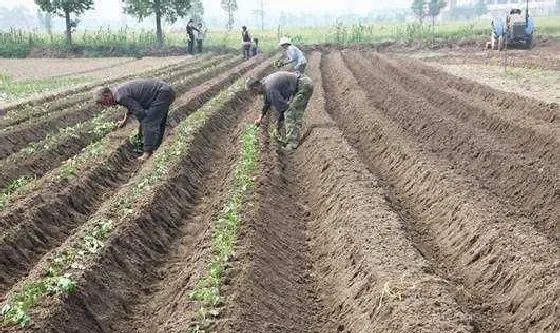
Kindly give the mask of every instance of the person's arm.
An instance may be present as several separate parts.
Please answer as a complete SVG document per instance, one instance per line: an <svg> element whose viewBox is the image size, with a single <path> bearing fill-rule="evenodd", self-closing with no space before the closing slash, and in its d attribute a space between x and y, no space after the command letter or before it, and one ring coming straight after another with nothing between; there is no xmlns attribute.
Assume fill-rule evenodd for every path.
<svg viewBox="0 0 560 333"><path fill-rule="evenodd" d="M120 121L117 123L117 127L120 128L124 127L126 124L128 120L129 113L128 109L124 114L124 118Z"/></svg>
<svg viewBox="0 0 560 333"><path fill-rule="evenodd" d="M139 121L142 121L146 115L147 111L142 106L142 105L135 100L129 97L122 97L119 102L119 104L127 108L129 112L130 113L134 114Z"/></svg>
<svg viewBox="0 0 560 333"><path fill-rule="evenodd" d="M294 50L291 48L289 48L286 52L286 56L283 65L285 66L289 64L293 63L297 61Z"/></svg>

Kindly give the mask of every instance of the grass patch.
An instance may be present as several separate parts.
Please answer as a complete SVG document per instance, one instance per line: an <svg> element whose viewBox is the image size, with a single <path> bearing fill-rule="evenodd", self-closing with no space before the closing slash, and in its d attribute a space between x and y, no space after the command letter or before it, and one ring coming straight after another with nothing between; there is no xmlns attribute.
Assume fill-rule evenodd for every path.
<svg viewBox="0 0 560 333"><path fill-rule="evenodd" d="M198 322L190 331L195 332L205 332L211 323L219 314L222 301L220 294L220 288L226 264L234 253L240 227L242 223L241 214L246 194L255 186L254 175L258 167L259 148L258 129L255 125L251 125L243 131L241 155L236 165L233 186L226 204L219 219L216 221L212 239L212 246L214 257L211 262L206 276L198 283L196 287L189 295L190 300L200 302L197 310Z"/></svg>
<svg viewBox="0 0 560 333"><path fill-rule="evenodd" d="M266 52L278 49L278 42L281 36L290 36L296 44L308 45L321 44L365 44L387 42L431 42L431 24L401 23L399 24L355 24L351 25L339 24L322 27L285 27L263 30L250 28L252 35L259 38L261 48ZM91 56L106 54L108 49L119 50L114 55L133 55L147 49L154 49L157 44L154 30L137 30L125 28L111 30L103 27L97 30L79 30L74 35L74 48L89 51L84 53ZM0 56L26 56L33 47L57 49L65 49L65 37L60 33L51 35L38 31L25 31L14 29L0 33ZM489 19L482 19L473 21L446 22L437 24L435 31L435 37L440 40L457 40L489 35L490 27ZM204 48L212 50L240 50L241 46L239 41L240 31L236 29L235 31L213 30L209 31L204 42ZM537 35L560 36L560 16L536 16ZM186 35L179 31L166 33L165 38L165 46L170 47L186 48Z"/></svg>
<svg viewBox="0 0 560 333"><path fill-rule="evenodd" d="M5 102L16 100L32 95L44 93L55 90L69 87L75 85L90 82L92 78L84 77L63 77L40 80L12 81L11 78L6 75L2 75L0 78L0 98Z"/></svg>

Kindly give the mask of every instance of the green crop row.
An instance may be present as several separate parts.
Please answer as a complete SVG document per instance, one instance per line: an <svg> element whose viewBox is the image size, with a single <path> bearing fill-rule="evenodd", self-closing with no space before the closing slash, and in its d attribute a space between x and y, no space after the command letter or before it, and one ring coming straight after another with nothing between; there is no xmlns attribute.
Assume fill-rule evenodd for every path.
<svg viewBox="0 0 560 333"><path fill-rule="evenodd" d="M139 173L127 186L124 190L119 192L108 202L110 206L107 210L101 210L88 221L88 226L83 236L67 248L55 254L53 258L47 261L45 272L46 276L35 280L26 282L19 291L10 297L2 310L3 322L7 324L15 324L25 326L31 322L29 311L43 298L49 295L70 292L76 289L76 276L85 269L85 261L97 253L104 247L109 236L118 226L119 222L133 214L133 207L145 193L154 193L157 186L164 183L171 170L180 167L180 158L189 151L194 138L212 115L220 110L244 88L244 80L239 80L227 89L223 91L207 103L196 112L190 115L178 126L174 137L158 151L150 167L144 168Z"/></svg>
<svg viewBox="0 0 560 333"><path fill-rule="evenodd" d="M233 185L226 204L219 218L215 223L212 241L212 247L214 256L205 277L199 281L195 288L189 295L190 300L200 302L197 310L198 322L190 331L200 333L205 332L211 323L213 318L217 317L219 313L219 304L221 304L220 288L226 264L233 254L242 222L241 217L244 202L247 194L255 186L254 175L258 168L259 149L258 130L257 126L251 125L244 130L242 137L242 144L240 157L236 164Z"/></svg>

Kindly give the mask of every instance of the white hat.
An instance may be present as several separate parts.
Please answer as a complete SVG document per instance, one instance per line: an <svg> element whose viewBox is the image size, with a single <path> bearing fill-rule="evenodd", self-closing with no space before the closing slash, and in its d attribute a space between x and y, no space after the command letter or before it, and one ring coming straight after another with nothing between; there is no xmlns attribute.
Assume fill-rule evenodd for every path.
<svg viewBox="0 0 560 333"><path fill-rule="evenodd" d="M288 37L283 37L280 39L279 46L280 46L288 44L291 45L292 43L290 38Z"/></svg>

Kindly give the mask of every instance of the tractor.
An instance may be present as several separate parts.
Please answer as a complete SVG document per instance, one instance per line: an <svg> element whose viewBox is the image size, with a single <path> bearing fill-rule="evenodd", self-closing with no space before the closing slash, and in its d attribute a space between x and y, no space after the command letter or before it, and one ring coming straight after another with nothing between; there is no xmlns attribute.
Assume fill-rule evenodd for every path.
<svg viewBox="0 0 560 333"><path fill-rule="evenodd" d="M522 48L531 49L534 45L534 41L535 23L533 18L529 16L528 8L524 16L520 9L512 9L506 17L505 21L501 18L494 19L492 22L492 38L489 47L495 50L502 50L507 47Z"/></svg>

